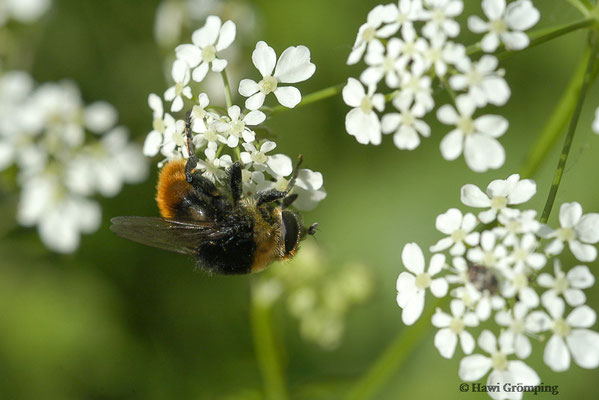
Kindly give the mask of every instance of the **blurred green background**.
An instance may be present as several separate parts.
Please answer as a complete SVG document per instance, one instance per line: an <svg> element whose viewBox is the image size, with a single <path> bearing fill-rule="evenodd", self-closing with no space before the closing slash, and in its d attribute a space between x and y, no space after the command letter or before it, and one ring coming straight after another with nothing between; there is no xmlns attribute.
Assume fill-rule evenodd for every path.
<svg viewBox="0 0 599 400"><path fill-rule="evenodd" d="M103 225L96 234L83 236L79 251L66 257L46 251L35 230L15 227L15 198L1 203L0 212L0 399L170 399L261 398L261 378L256 360L249 321L249 282L256 277L209 277L194 271L191 259L121 240L109 231L109 218L120 215L158 215L153 198L157 169L153 163L150 177L144 184L128 186L114 199L99 199L103 208ZM370 266L376 278L376 289L370 301L350 314L344 340L335 351L324 351L299 337L296 321L278 307L274 317L282 343L290 393L297 399L337 398L359 377L403 328L395 298L395 281L401 269L400 255L403 244L416 240L424 249L441 238L434 228L435 217L452 206L460 207L459 188L467 182L484 186L493 179L504 178L519 169L537 133L548 120L582 53L586 34L578 32L521 53L503 62L513 94L507 106L493 111L508 117L511 128L501 140L507 151L507 162L501 170L479 175L468 170L462 159L450 163L440 158L439 142L449 128L439 125L431 113L428 118L434 133L414 152L398 151L388 136L381 146L361 146L343 130L347 108L339 97L273 116L269 126L278 134L279 151L291 156L303 152L306 167L323 172L328 196L314 211L305 214L305 220L320 222L317 242L336 265L359 260ZM162 69L163 58L153 38L153 23L157 1L89 0L54 0L52 9L38 25L32 72L38 83L69 78L77 81L87 103L104 98L120 111L120 122L131 129L132 135L141 144L152 123L146 97L151 92L162 93L167 86ZM344 65L357 30L376 1L327 0L279 1L255 0L262 38L279 52L290 45L308 45L317 68L314 78L299 87L306 93L345 81L350 74L356 76L360 69ZM376 398L489 398L485 395L459 393L458 358L443 360L432 344L432 328L404 364L384 386ZM579 201L586 212L599 211L599 138L589 130L599 98L599 86L590 90L550 223L556 221L558 205L564 201ZM572 366L567 373L555 374L542 364L542 349L538 345L528 363L535 368L546 384L559 385L560 398L595 399L597 372ZM537 29L580 19L579 13L564 0L536 1L542 16ZM562 139L537 174L538 193L529 205L539 211L545 201ZM588 290L588 302L595 310L599 304L599 289ZM481 14L478 1L467 1L465 14ZM466 31L463 42L472 43L475 39ZM245 49L247 63L252 49ZM540 393L539 398L556 397Z"/></svg>

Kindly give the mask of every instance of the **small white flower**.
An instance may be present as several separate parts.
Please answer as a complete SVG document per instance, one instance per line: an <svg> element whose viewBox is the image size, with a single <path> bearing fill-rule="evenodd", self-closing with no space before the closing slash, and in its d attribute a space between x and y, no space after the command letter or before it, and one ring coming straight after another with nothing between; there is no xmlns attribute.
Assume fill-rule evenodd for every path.
<svg viewBox="0 0 599 400"><path fill-rule="evenodd" d="M383 134L394 133L393 138L394 144L400 149L412 150L419 146L420 142L419 134L425 137L429 137L431 132L429 125L421 119L426 113L425 109L421 106L417 104L412 105L408 98L399 96L393 99L393 104L400 113L389 113L384 115L381 123Z"/></svg>
<svg viewBox="0 0 599 400"><path fill-rule="evenodd" d="M323 186L323 178L321 172L315 172L309 169L300 169L296 183L291 192L298 194L298 198L294 201L293 206L300 211L310 211L321 201L326 198L327 194Z"/></svg>
<svg viewBox="0 0 599 400"><path fill-rule="evenodd" d="M505 180L498 179L491 182L487 187L486 193L482 192L477 186L470 184L464 185L461 190L461 202L468 206L478 208L486 208L490 207L490 209L479 214L480 220L485 223L489 223L495 219L498 213L511 217L516 216L518 211L507 206L521 204L529 200L536 192L536 183L532 180L528 179L520 180L519 174L512 174Z"/></svg>
<svg viewBox="0 0 599 400"><path fill-rule="evenodd" d="M219 182L225 175L225 171L232 163L232 158L228 155L224 155L217 158L216 155L216 151L213 147L209 147L204 151L205 159L198 159L198 164L196 168L202 171L202 175L213 182Z"/></svg>
<svg viewBox="0 0 599 400"><path fill-rule="evenodd" d="M479 243L480 234L474 230L478 223L475 216L470 213L463 215L459 209L451 208L446 213L439 215L436 219L436 229L449 236L438 241L435 245L431 246L430 251L435 252L439 252L447 249L451 247L450 254L455 256L464 254L466 250L465 243L472 247Z"/></svg>
<svg viewBox="0 0 599 400"><path fill-rule="evenodd" d="M266 170L267 166L272 165L274 170L278 171L278 175L282 176L286 176L290 174L293 167L290 159L287 157L288 162L284 160L284 165L281 167L278 162L281 158L271 158L274 157L266 154L276 148L276 143L267 140L262 143L258 150L253 143L243 143L242 146L247 151L241 152L240 156L241 160L247 167L253 166L255 170L262 171Z"/></svg>
<svg viewBox="0 0 599 400"><path fill-rule="evenodd" d="M401 101L411 102L412 100L417 105L424 108L427 112L434 108L434 100L432 96L432 87L431 89L432 80L430 76L425 74L426 72L424 63L416 63L412 65L411 72L404 72L402 75L402 79L400 91L398 96L406 98Z"/></svg>
<svg viewBox="0 0 599 400"><path fill-rule="evenodd" d="M424 0L428 10L423 12L423 18L427 21L422 30L424 36L430 39L437 37L444 36L454 37L458 35L460 31L460 25L453 19L462 13L463 9L463 4L462 0Z"/></svg>
<svg viewBox="0 0 599 400"><path fill-rule="evenodd" d="M540 286L549 289L543 293L542 297L552 297L563 296L568 305L573 307L581 305L585 303L586 297L584 293L581 289L588 289L594 284L595 280L588 267L583 265L578 265L569 270L566 274L562 271L558 260L555 260L554 267L554 277L547 273L540 274L537 281Z"/></svg>
<svg viewBox="0 0 599 400"><path fill-rule="evenodd" d="M465 47L462 45L447 41L444 37L436 37L430 40L430 45L423 51L423 58L427 69L434 66L434 70L437 76L442 77L447 73L448 65L455 65L461 62L463 58L467 57L465 53Z"/></svg>
<svg viewBox="0 0 599 400"><path fill-rule="evenodd" d="M115 126L118 116L116 109L110 104L104 101L98 101L87 106L84 111L84 118L85 126L91 131L95 133L103 133Z"/></svg>
<svg viewBox="0 0 599 400"><path fill-rule="evenodd" d="M192 77L194 81L201 82L205 77L209 69L216 72L220 72L226 68L227 64L226 60L217 58L217 53L229 47L235 38L236 32L236 25L231 21L227 21L221 25L221 18L212 15L207 17L205 25L192 34L192 40L193 44L186 44L177 46L176 50L177 58L183 60L188 64L189 68L193 68Z"/></svg>
<svg viewBox="0 0 599 400"><path fill-rule="evenodd" d="M307 80L314 74L316 68L314 64L310 62L310 51L306 46L288 47L281 55L278 61L274 50L263 41L259 41L252 55L252 61L261 74L263 78L259 83L249 79L242 79L239 85L239 93L243 96L248 98L244 105L251 110L256 110L262 106L267 95L273 93L281 105L290 108L295 107L301 100L301 92L293 86L279 86L280 83L296 83Z"/></svg>
<svg viewBox="0 0 599 400"><path fill-rule="evenodd" d="M507 254L507 251L503 245L497 243L495 234L491 231L483 231L480 237L480 246L468 250L467 255L468 260L469 260L476 264L482 265L489 268L500 266L502 261Z"/></svg>
<svg viewBox="0 0 599 400"><path fill-rule="evenodd" d="M402 39L398 39L397 46L399 50L399 63L400 69L404 70L408 64L412 63L417 64L424 63L423 56L429 50L429 45L427 40L417 35L416 31L412 25L408 24L403 26L401 32Z"/></svg>
<svg viewBox="0 0 599 400"><path fill-rule="evenodd" d="M362 57L367 47L371 45L372 43L377 42L379 37L384 38L391 36L394 32L390 29L380 26L385 22L391 22L390 18L392 18L395 14L393 10L394 5L390 4L385 6L379 5L370 11L367 17L367 22L365 23L359 28L355 42L347 61L348 65L356 64Z"/></svg>
<svg viewBox="0 0 599 400"><path fill-rule="evenodd" d="M499 347L498 349L496 337L488 330L484 330L479 337L478 344L490 356L484 356L480 354L476 354L468 356L461 360L459 368L459 375L462 380L470 382L480 380L491 368L492 370L487 379L487 385L497 385L501 390L505 384L514 385L535 386L541 383L539 376L535 371L522 361L518 360L509 360L507 357L514 353L511 335L503 334L499 336ZM509 393L500 391L488 393L494 399L522 399L522 392L517 391Z"/></svg>
<svg viewBox="0 0 599 400"><path fill-rule="evenodd" d="M360 80L368 86L377 84L384 76L386 85L391 88L395 88L399 86L400 80L399 76L401 72L402 68L400 59L401 43L400 39L392 38L388 41L386 50L383 44L377 41L372 43L365 58L366 64L370 66L361 73Z"/></svg>
<svg viewBox="0 0 599 400"><path fill-rule="evenodd" d="M493 229L498 237L502 237L505 245L512 246L518 242L518 235L530 233L536 234L541 226L540 222L536 220L536 210L525 210L513 215L500 214L496 217L501 225Z"/></svg>
<svg viewBox="0 0 599 400"><path fill-rule="evenodd" d="M508 268L503 268L502 270L505 277L505 281L501 291L504 298L512 298L517 296L518 300L528 307L533 308L539 306L539 297L535 290L529 286L529 280L528 271L524 265L520 264L512 269Z"/></svg>
<svg viewBox="0 0 599 400"><path fill-rule="evenodd" d="M466 308L463 301L454 298L450 303L451 315L448 314L438 309L432 317L432 325L440 329L435 335L434 340L434 344L444 358L452 358L455 352L458 339L459 338L462 349L465 354L471 354L474 348L475 344L474 340L471 334L464 329L467 327L473 327L478 326L478 321L475 315L470 312L466 312Z"/></svg>
<svg viewBox="0 0 599 400"><path fill-rule="evenodd" d="M501 310L496 313L495 320L499 325L508 329L504 332L507 336L506 340L509 342L514 349L517 357L523 359L527 358L531 354L532 348L530 341L527 335L537 332L537 320L528 316L529 309L525 304L518 302L513 306L512 310Z"/></svg>
<svg viewBox="0 0 599 400"><path fill-rule="evenodd" d="M481 42L481 48L486 52L494 52L497 48L501 40L505 45L507 49L520 50L526 48L529 43L529 37L523 32L533 26L539 21L540 13L534 6L530 0L518 0L506 6L506 0L483 0L482 5L483 11L490 21L486 22L477 16L470 16L468 20L468 26L471 31L477 33L489 32L483 38Z"/></svg>
<svg viewBox="0 0 599 400"><path fill-rule="evenodd" d="M238 146L240 137L242 137L246 143L255 141L255 133L247 127L258 125L266 120L266 115L262 112L257 110L251 111L243 117L241 114L241 109L236 105L229 108L228 111L229 121L223 121L223 120L216 122L216 130L221 133L225 134L227 139L226 143L229 147L234 148Z"/></svg>
<svg viewBox="0 0 599 400"><path fill-rule="evenodd" d="M516 268L529 267L535 270L540 270L545 265L547 258L543 254L535 252L538 247L538 242L534 234L528 233L523 235L520 241L517 240L512 244L513 248L509 255L505 259L506 264L512 265Z"/></svg>
<svg viewBox="0 0 599 400"><path fill-rule="evenodd" d="M473 62L467 57L462 58L455 66L461 73L454 75L449 78L449 82L452 89L459 91L467 90L478 108L483 107L489 103L493 105L500 106L504 105L511 95L511 91L505 80L502 76L503 70L496 71L498 61L496 57L489 55L485 55L477 62Z"/></svg>
<svg viewBox="0 0 599 400"><path fill-rule="evenodd" d="M193 106L191 114L192 118L192 131L198 133L202 133L206 131L210 123L217 119L218 119L218 115L207 110L210 103L210 99L206 93L200 93L198 96L198 103Z"/></svg>
<svg viewBox="0 0 599 400"><path fill-rule="evenodd" d="M598 107L595 113L595 118L592 127L593 131L597 134L599 134L599 109Z"/></svg>
<svg viewBox="0 0 599 400"><path fill-rule="evenodd" d="M599 214L595 213L591 213L584 215L581 205L575 201L571 203L563 203L560 208L559 218L561 227L549 233L543 233L543 237L554 238L554 240L546 246L545 250L548 254L555 255L561 253L564 247L564 242L568 242L569 247L572 253L579 261L588 262L594 261L597 257L597 249L592 244L599 242Z"/></svg>
<svg viewBox="0 0 599 400"><path fill-rule="evenodd" d="M437 117L442 123L457 126L442 139L440 147L443 157L448 160L454 160L463 153L467 164L474 172L484 172L490 169L496 169L502 166L505 160L505 150L496 139L504 134L508 127L508 121L500 115L486 115L474 119L475 104L471 97L466 95L459 95L456 101L457 111L452 105L444 105L437 110Z"/></svg>
<svg viewBox="0 0 599 400"><path fill-rule="evenodd" d="M596 322L596 313L589 307L584 305L574 308L565 319L563 318L565 305L561 298L550 296L542 298L543 305L551 317L541 311L532 312L530 316L536 318L539 332L552 329L553 334L547 343L544 352L544 361L554 371L565 371L570 367L571 355L576 364L582 368L593 369L599 367L599 333L584 328L590 328Z"/></svg>
<svg viewBox="0 0 599 400"><path fill-rule="evenodd" d="M175 119L169 114L164 112L162 102L158 95L151 93L148 98L148 103L153 112L153 128L146 138L143 147L143 154L149 157L155 156L159 151L166 137L170 137L176 128Z"/></svg>
<svg viewBox="0 0 599 400"><path fill-rule="evenodd" d="M399 276L397 282L397 303L402 310L402 321L407 325L412 325L420 316L423 310L425 297L425 291L430 288L433 295L437 297L442 297L446 295L448 288L448 282L443 278L432 279L441 271L445 264L445 256L441 254L436 254L431 258L428 271L424 272L425 262L423 254L419 246L415 243L409 243L404 246L402 253L402 260L404 265L409 272L402 272Z"/></svg>
<svg viewBox="0 0 599 400"><path fill-rule="evenodd" d="M191 88L187 86L190 80L190 73L187 64L181 60L175 60L172 69L172 77L175 83L175 85L166 90L164 94L165 100L172 101L171 108L171 112L179 112L183 107L183 102L182 95L190 99L192 98L192 93Z"/></svg>
<svg viewBox="0 0 599 400"><path fill-rule="evenodd" d="M375 110L382 111L384 107L385 100L383 95L375 92L375 86L369 86L367 94L360 82L353 78L349 78L347 84L343 89L342 94L345 103L351 107L355 107L346 115L345 123L346 129L349 134L356 137L357 141L362 144L367 144L371 143L377 145L381 143L381 124Z"/></svg>
<svg viewBox="0 0 599 400"><path fill-rule="evenodd" d="M421 0L399 0L397 6L391 4L387 11L388 18L391 22L381 29L381 37L387 37L396 33L404 26L412 25L414 21L418 21L422 18L423 8Z"/></svg>

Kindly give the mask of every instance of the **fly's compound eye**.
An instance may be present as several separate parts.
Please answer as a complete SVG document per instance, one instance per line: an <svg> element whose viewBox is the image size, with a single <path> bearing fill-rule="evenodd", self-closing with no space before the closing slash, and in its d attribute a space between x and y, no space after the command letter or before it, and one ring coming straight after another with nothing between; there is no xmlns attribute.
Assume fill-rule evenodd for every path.
<svg viewBox="0 0 599 400"><path fill-rule="evenodd" d="M303 229L301 224L301 220L299 216L293 212L289 211L282 211L282 224L285 246L285 254L289 254L293 252L297 247L300 241L302 234Z"/></svg>

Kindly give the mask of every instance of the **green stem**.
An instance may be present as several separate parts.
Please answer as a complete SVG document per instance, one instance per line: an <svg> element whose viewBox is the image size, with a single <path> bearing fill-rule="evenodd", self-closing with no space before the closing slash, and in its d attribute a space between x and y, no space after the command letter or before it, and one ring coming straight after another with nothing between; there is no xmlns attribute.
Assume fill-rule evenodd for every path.
<svg viewBox="0 0 599 400"><path fill-rule="evenodd" d="M336 85L325 88L309 94L303 97L303 98L299 104L294 107L297 108L329 98L334 96L341 92L346 83L342 83ZM268 109L264 107L264 111L270 111L271 115L272 114L276 113L290 109L281 105L279 105Z"/></svg>
<svg viewBox="0 0 599 400"><path fill-rule="evenodd" d="M569 127L554 176L552 183L540 221L543 223L547 222L553 206L563 175L565 167L571 147L578 122L584 101L588 88L592 82L594 66L599 49L599 34L596 32L591 32L589 36L589 44L586 49L583 59L586 66L582 81L580 83L581 88L578 97L574 111L571 118Z"/></svg>
<svg viewBox="0 0 599 400"><path fill-rule="evenodd" d="M590 10L592 6L588 0L565 0L568 2L573 6L579 10L583 15L587 16L590 14Z"/></svg>
<svg viewBox="0 0 599 400"><path fill-rule="evenodd" d="M270 305L262 302L253 293L251 307L251 324L253 332L254 342L258 361L264 383L265 391L265 398L275 400L284 400L288 398L283 370L277 348L276 340L272 324L272 309Z"/></svg>
<svg viewBox="0 0 599 400"><path fill-rule="evenodd" d="M232 94L228 78L226 71L226 68L221 71L221 75L222 77L225 90L225 100L227 107L227 109L231 107L233 105L232 98Z"/></svg>
<svg viewBox="0 0 599 400"><path fill-rule="evenodd" d="M433 304L429 306L414 325L409 327L404 327L394 341L386 348L382 354L369 369L350 390L345 398L348 400L359 400L372 398L380 387L397 371L410 355L412 351L419 342L427 337L430 326L430 320L437 308L445 306L449 300L449 296L436 300Z"/></svg>
<svg viewBox="0 0 599 400"><path fill-rule="evenodd" d="M529 34L530 42L527 48L531 48L566 34L592 25L596 22L596 18L587 18L557 27L553 27L532 32ZM504 59L516 53L521 52L521 50L506 50L502 43L495 53L499 59ZM483 52L481 48L480 42L469 46L466 49L467 55L476 55Z"/></svg>

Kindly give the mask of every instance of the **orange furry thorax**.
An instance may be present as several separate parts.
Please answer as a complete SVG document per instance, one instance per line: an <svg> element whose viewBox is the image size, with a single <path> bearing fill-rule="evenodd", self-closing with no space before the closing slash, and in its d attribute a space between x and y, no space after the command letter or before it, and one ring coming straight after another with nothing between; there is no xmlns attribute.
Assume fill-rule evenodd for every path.
<svg viewBox="0 0 599 400"><path fill-rule="evenodd" d="M192 188L186 180L185 171L186 160L175 160L167 163L162 169L159 174L156 198L162 218L172 219L176 218L176 207Z"/></svg>

